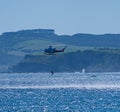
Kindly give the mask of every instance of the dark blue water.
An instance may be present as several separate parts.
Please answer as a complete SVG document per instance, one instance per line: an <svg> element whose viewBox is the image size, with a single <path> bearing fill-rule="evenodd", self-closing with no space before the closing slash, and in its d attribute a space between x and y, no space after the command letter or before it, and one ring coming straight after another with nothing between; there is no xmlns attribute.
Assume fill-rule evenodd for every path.
<svg viewBox="0 0 120 112"><path fill-rule="evenodd" d="M20 74L8 74L2 73L4 74L0 74L0 112L120 112L120 73L89 73L85 74L77 73L57 73L52 76L48 73L35 73L37 74L32 73L28 74L24 73Z"/></svg>
<svg viewBox="0 0 120 112"><path fill-rule="evenodd" d="M120 90L102 89L103 90L97 89L79 89L70 88L66 89L0 89L0 112L43 112L120 112Z"/></svg>

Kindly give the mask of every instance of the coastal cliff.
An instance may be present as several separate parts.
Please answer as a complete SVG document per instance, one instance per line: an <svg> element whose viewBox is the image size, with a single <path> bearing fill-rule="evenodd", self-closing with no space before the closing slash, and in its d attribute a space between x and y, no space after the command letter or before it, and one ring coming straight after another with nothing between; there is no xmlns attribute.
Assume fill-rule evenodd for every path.
<svg viewBox="0 0 120 112"><path fill-rule="evenodd" d="M35 58L39 56L39 58L44 57L45 62L43 61L45 63L49 63L50 65L43 64L44 68L42 69L41 69L37 66L40 70L35 70L31 63L34 63L32 59L28 66L31 66L34 70L29 72L45 71L44 69L48 69L46 70L49 71L49 69L54 69L53 67L52 68L49 67L51 66L54 66L53 64L57 63L58 65L54 65L57 66L56 71L75 71L75 70L79 71L84 67L89 71L89 68L93 68L91 67L96 66L98 67L94 67L94 71L98 69L102 68L101 72L102 71L104 67L100 66L100 68L96 64L91 66L92 62L92 60L90 65L88 66L83 66L86 62L89 57L90 53L87 57L87 54L83 60L83 58L77 59L81 61L76 61L74 60L84 54L85 50L90 50L94 51L94 48L103 48L113 49L112 53L107 56L113 55L114 50L120 48L120 34L102 34L98 35L92 34L87 34L79 33L71 35L60 35L56 34L54 29L34 29L28 30L23 30L12 32L6 32L0 35L0 72L8 71L8 68L10 68L15 65L15 69L12 70L16 72L19 65L19 64L23 64L23 63L27 65L26 58L26 56L36 57ZM55 46L58 49L64 46L68 46L69 47L65 50L65 54L63 54L52 56L44 56L42 55L42 51L46 48L47 48L51 45ZM118 71L117 66L119 69L119 60L118 60L114 57L109 59L112 59L110 60L103 58L107 61L114 61L113 65L117 63L118 64L111 68L111 71ZM74 66L71 65L72 59L74 63ZM79 63L83 62L82 65L76 64L79 62ZM82 52L77 52L77 56L75 55L77 50ZM60 66L65 66L65 67L60 69ZM40 61L39 66L41 66L42 64ZM106 64L107 67L107 68L111 66ZM93 54L94 60L96 60L96 56L95 58ZM26 71L30 71L27 68L26 69ZM52 58L55 57L56 61ZM105 64L99 64L104 66ZM61 65L58 63L62 62ZM71 66L74 68L72 70ZM107 69L104 69L104 71L106 70L107 72ZM20 72L21 72L25 70L21 70ZM116 56L118 56L119 57L117 53ZM24 60L24 62L22 61L20 60ZM113 60L115 59L118 61ZM85 62L82 61L85 60ZM102 60L99 61L102 62ZM36 62L35 65L37 64Z"/></svg>
<svg viewBox="0 0 120 112"><path fill-rule="evenodd" d="M26 55L22 61L16 65L17 66L12 67L12 72L48 72L51 70L53 70L55 72L77 72L75 71L82 72L80 71L84 68L86 71L87 72L119 72L120 70L120 55L119 53L107 52L103 52L103 50L95 51L89 50L85 50L87 51L80 51L68 53L55 55L36 55Z"/></svg>

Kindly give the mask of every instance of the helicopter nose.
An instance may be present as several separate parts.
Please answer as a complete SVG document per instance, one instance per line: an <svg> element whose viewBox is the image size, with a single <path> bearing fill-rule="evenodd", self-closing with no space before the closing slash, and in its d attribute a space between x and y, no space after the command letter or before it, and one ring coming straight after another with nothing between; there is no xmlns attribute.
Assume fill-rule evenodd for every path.
<svg viewBox="0 0 120 112"><path fill-rule="evenodd" d="M44 52L47 52L47 49L45 49Z"/></svg>

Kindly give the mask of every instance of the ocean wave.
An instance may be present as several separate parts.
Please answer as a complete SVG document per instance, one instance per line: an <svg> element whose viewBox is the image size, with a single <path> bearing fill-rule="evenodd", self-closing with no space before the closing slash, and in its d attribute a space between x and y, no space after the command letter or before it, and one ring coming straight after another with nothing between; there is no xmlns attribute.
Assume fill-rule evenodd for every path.
<svg viewBox="0 0 120 112"><path fill-rule="evenodd" d="M0 86L0 89L63 89L61 88L65 89L69 88L82 89L120 89L120 85L106 85L102 84L100 85L52 85L48 86L50 85L41 86L37 85L23 86L22 85L16 86Z"/></svg>

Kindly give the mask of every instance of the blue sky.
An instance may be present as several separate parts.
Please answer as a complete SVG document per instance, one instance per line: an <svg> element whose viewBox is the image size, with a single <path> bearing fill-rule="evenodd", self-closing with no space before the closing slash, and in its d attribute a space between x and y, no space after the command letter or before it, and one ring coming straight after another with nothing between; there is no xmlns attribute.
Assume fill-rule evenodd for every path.
<svg viewBox="0 0 120 112"><path fill-rule="evenodd" d="M12 31L16 31L24 29L39 29L37 28L46 29L55 29L56 34L67 34L71 35L77 33L89 33L94 34L115 33L120 33L120 0L0 0L0 34L4 32Z"/></svg>

